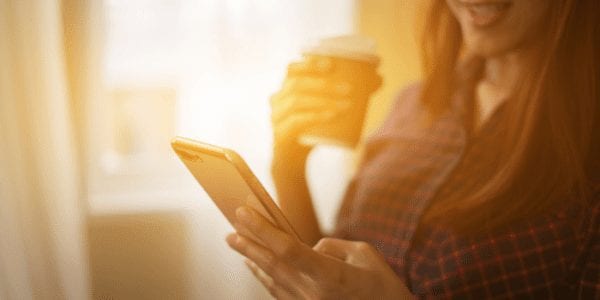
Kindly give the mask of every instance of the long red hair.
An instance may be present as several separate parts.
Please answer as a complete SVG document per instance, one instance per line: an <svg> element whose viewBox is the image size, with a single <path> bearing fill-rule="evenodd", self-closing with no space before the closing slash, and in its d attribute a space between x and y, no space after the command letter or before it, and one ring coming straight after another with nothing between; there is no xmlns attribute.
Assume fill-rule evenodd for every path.
<svg viewBox="0 0 600 300"><path fill-rule="evenodd" d="M491 178L480 183L479 188L472 190L467 194L456 194L436 202L426 214L426 220L436 220L444 222L463 232L476 232L498 228L506 224L541 214L562 205L590 205L592 198L590 194L591 178L597 171L599 132L597 117L599 113L600 59L600 0L563 0L552 2L546 29L540 35L543 50L526 74L522 74L522 83L515 97L505 104L506 117L503 121L506 131L502 141L501 158ZM422 45L425 76L421 96L433 117L448 108L452 94L456 92L458 65L462 58L462 38L459 25L444 0L432 0L425 24Z"/></svg>

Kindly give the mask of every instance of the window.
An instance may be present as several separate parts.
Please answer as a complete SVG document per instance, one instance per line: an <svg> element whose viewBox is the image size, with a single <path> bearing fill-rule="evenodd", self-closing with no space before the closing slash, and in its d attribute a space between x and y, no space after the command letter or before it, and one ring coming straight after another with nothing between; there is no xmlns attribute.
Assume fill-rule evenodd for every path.
<svg viewBox="0 0 600 300"><path fill-rule="evenodd" d="M269 98L280 86L287 64L298 57L302 48L312 41L323 37L353 33L354 1L346 0L325 1L311 0L294 1L240 0L106 0L105 5L106 25L104 73L105 96L94 112L97 125L87 131L95 137L91 146L95 154L91 163L90 204L93 212L183 207L212 204L169 149L169 140L177 134L232 148L241 154L268 190L273 191L268 170L271 152L271 131L269 119ZM328 164L330 171L310 172L316 199L324 217L331 225L331 215L344 188L338 174L349 168L349 154L336 149L319 149L311 160L312 165ZM336 182L327 182L328 178L337 178ZM208 201L199 201L203 196Z"/></svg>

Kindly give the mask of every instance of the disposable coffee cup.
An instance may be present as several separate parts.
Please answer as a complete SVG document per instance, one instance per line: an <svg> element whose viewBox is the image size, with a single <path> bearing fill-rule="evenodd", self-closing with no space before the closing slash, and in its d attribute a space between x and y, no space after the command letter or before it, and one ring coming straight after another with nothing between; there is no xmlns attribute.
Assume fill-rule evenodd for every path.
<svg viewBox="0 0 600 300"><path fill-rule="evenodd" d="M334 37L321 40L312 46L306 48L303 52L303 58L307 60L315 59L327 61L332 64L331 72L326 75L329 81L334 83L332 88L346 90L348 94L341 99L330 99L332 106L339 105L339 100L345 100L351 107L341 115L336 116L331 122L308 129L299 136L299 142L304 145L313 146L322 144L349 147L354 147L359 142L370 96L381 86L381 78L377 73L377 68L379 64L379 59L376 53L375 43L372 39L355 35Z"/></svg>

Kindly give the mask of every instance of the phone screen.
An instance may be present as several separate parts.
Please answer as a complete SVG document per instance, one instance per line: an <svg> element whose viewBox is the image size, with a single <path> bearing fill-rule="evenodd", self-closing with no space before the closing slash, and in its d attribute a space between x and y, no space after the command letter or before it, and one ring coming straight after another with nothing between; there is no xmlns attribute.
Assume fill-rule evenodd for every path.
<svg viewBox="0 0 600 300"><path fill-rule="evenodd" d="M187 168L221 211L232 225L237 229L235 212L237 208L244 205L251 207L260 213L273 224L281 229L280 223L273 218L265 204L271 204L271 211L276 210L281 213L260 185L261 194L257 189L258 181L238 155L235 163L225 149L187 140L175 139L172 144L173 148ZM288 223L284 219L288 228L282 228L289 233L295 235ZM250 233L243 230L239 232L252 238ZM262 194L264 199L257 199Z"/></svg>

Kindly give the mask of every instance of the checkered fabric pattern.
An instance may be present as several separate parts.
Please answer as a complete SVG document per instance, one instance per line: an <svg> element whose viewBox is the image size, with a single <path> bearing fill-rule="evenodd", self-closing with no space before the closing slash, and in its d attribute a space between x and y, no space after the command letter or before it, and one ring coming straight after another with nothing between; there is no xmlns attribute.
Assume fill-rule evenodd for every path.
<svg viewBox="0 0 600 300"><path fill-rule="evenodd" d="M414 294L423 298L471 298L600 299L600 240L599 227L600 205L586 211L573 207L516 224L510 224L498 232L467 238L436 224L421 223L421 218L428 206L436 199L457 190L473 188L475 176L491 176L489 165L493 164L495 156L493 152L495 136L502 133L500 124L503 108L498 109L476 136L469 137L464 126L466 112L464 102L457 98L452 108L432 126L424 126L424 109L418 99L418 86L414 85L402 93L385 124L368 142L364 161L348 189L339 214L335 236L345 239L367 241L378 249Z"/></svg>

